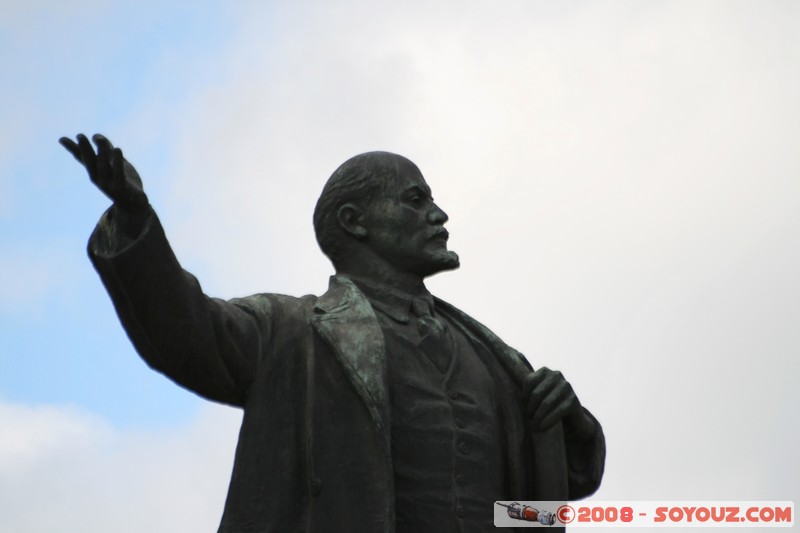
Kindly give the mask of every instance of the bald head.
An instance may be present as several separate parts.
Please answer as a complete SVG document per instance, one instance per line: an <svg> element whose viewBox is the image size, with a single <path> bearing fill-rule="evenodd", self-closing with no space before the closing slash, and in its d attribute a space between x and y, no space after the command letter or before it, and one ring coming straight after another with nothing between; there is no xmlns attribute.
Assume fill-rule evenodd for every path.
<svg viewBox="0 0 800 533"><path fill-rule="evenodd" d="M337 220L337 212L340 207L348 203L356 204L363 208L385 191L387 184L395 184L399 173L411 171L420 172L415 164L403 156L389 152L375 151L357 155L349 159L337 168L326 183L316 204L313 220L316 237L320 247L335 265L342 252L347 248L347 237Z"/></svg>

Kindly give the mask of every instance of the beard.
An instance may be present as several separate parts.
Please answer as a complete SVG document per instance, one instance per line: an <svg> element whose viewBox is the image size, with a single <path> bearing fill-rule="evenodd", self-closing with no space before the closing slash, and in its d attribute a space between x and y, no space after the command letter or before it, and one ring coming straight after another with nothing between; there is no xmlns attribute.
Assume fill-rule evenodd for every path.
<svg viewBox="0 0 800 533"><path fill-rule="evenodd" d="M427 272L423 275L426 277L445 271L454 270L460 267L460 262L458 254L456 252L443 248L445 249L438 250L431 256Z"/></svg>

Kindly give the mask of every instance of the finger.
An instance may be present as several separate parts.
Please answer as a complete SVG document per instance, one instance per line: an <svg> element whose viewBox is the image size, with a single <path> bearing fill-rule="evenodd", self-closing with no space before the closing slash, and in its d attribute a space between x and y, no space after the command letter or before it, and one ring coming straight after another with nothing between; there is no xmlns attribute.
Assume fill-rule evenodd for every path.
<svg viewBox="0 0 800 533"><path fill-rule="evenodd" d="M530 417L537 412L542 402L551 392L555 388L556 388L563 379L559 379L560 373L550 371L542 374L541 380L531 391L528 400L527 413Z"/></svg>
<svg viewBox="0 0 800 533"><path fill-rule="evenodd" d="M569 406L564 406L553 410L550 414L543 418L541 422L539 422L537 427L539 431L545 431L550 429L563 420L574 410Z"/></svg>
<svg viewBox="0 0 800 533"><path fill-rule="evenodd" d="M97 171L97 163L95 151L86 136L78 133L77 138L81 159L81 161L87 170L92 181L96 183Z"/></svg>
<svg viewBox="0 0 800 533"><path fill-rule="evenodd" d="M541 430L549 429L557 423L567 415L573 412L576 400L576 396L569 385L565 383L565 385L552 390L548 396L542 401L538 411L535 414L532 420L534 426Z"/></svg>
<svg viewBox="0 0 800 533"><path fill-rule="evenodd" d="M528 417L532 418L542 409L542 405L545 400L554 390L554 384L549 383L545 386L541 387L532 392L527 407L527 413Z"/></svg>
<svg viewBox="0 0 800 533"><path fill-rule="evenodd" d="M112 150L111 159L111 171L112 173L111 180L114 189L120 192L118 196L119 202L117 203L126 204L130 203L128 195L120 194L124 191L129 188L125 177L124 160L121 149L117 148Z"/></svg>
<svg viewBox="0 0 800 533"><path fill-rule="evenodd" d="M527 375L523 385L523 398L528 398L533 390L538 387L551 371L547 367L543 367L538 370Z"/></svg>
<svg viewBox="0 0 800 533"><path fill-rule="evenodd" d="M546 431L552 428L566 416L566 414L561 412L553 412L540 422L538 424L534 423L537 431Z"/></svg>
<svg viewBox="0 0 800 533"><path fill-rule="evenodd" d="M111 165L112 151L112 146L109 140L100 134L95 134L92 138L97 148L97 160L98 182L111 192L114 189L118 189L120 184L114 183L113 178Z"/></svg>
<svg viewBox="0 0 800 533"><path fill-rule="evenodd" d="M82 161L79 147L76 143L67 137L60 137L59 142L66 150L70 152L75 159L82 163Z"/></svg>
<svg viewBox="0 0 800 533"><path fill-rule="evenodd" d="M97 133L92 136L93 142L99 147L103 143L110 151L114 148L112 144L108 138L101 134Z"/></svg>
<svg viewBox="0 0 800 533"><path fill-rule="evenodd" d="M114 180L119 180L120 181L125 179L124 170L124 160L121 148L114 148L112 152L111 160L111 164Z"/></svg>
<svg viewBox="0 0 800 533"><path fill-rule="evenodd" d="M104 160L100 162L101 169L105 172L104 176L108 176L109 184L113 187L121 188L124 184L124 172L122 175L122 180L116 180L113 168L116 149L108 138L101 134L98 133L92 136L92 140L98 147L98 156L102 150Z"/></svg>

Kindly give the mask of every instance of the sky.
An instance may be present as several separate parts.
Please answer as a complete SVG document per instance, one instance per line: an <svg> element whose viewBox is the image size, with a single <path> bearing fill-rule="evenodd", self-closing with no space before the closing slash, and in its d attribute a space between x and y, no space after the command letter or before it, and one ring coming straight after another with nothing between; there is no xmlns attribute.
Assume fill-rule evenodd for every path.
<svg viewBox="0 0 800 533"><path fill-rule="evenodd" d="M800 99L800 4L789 1L456 1L136 2L85 0L78 3L0 1L0 392L0 532L214 532L221 516L241 414L233 409L208 403L147 368L130 345L85 251L88 235L109 203L57 141L62 135L102 132L124 150L143 178L146 191L184 268L198 276L207 294L227 298L261 292L298 295L324 293L332 268L316 246L311 221L314 204L330 172L353 154L378 149L401 153L417 163L449 218L450 248L460 253L462 268L429 279L429 289L486 324L534 364L561 370L605 429L608 451L605 478L594 500L800 500L800 389Z"/></svg>

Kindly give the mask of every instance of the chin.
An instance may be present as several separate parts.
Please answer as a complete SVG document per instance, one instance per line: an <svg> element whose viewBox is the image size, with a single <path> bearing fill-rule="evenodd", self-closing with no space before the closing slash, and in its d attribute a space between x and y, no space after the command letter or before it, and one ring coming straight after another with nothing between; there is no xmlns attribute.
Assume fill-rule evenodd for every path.
<svg viewBox="0 0 800 533"><path fill-rule="evenodd" d="M440 272L454 270L460 267L460 261L458 256L454 251L445 250L438 253L431 259L429 267L425 276L431 276Z"/></svg>

